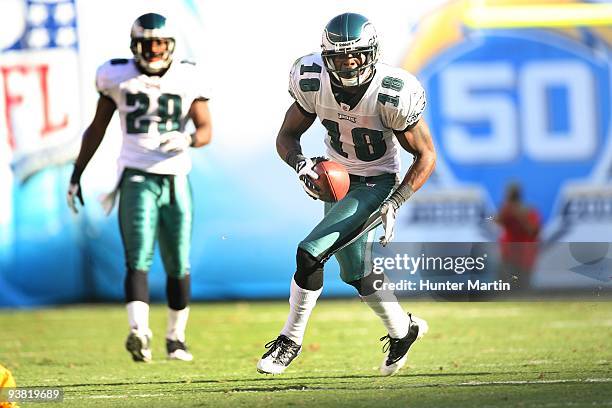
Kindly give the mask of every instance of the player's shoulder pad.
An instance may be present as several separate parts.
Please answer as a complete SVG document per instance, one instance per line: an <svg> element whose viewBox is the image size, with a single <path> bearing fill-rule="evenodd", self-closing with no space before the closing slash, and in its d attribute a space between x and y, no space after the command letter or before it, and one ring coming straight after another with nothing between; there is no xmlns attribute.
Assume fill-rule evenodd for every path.
<svg viewBox="0 0 612 408"><path fill-rule="evenodd" d="M110 65L124 65L128 63L130 61L126 58L114 58L116 59L112 59L109 61Z"/></svg>
<svg viewBox="0 0 612 408"><path fill-rule="evenodd" d="M377 64L378 73L377 86L378 87L377 100L381 106L381 110L387 112L393 119L390 124L393 129L402 129L416 122L420 117L425 109L426 101L425 91L417 78L412 74L400 68L392 67L385 64Z"/></svg>
<svg viewBox="0 0 612 408"><path fill-rule="evenodd" d="M293 64L293 69L298 68L302 65L311 65L315 63L321 66L323 64L321 55L319 52L315 52L303 56L295 60ZM313 71L314 74L317 71Z"/></svg>
<svg viewBox="0 0 612 408"><path fill-rule="evenodd" d="M299 58L293 63L291 70L291 77L299 77L306 78L319 77L324 69L323 62L320 53L312 53Z"/></svg>
<svg viewBox="0 0 612 408"><path fill-rule="evenodd" d="M396 96L407 96L412 94L425 93L418 79L412 74L400 68L392 67L385 64L378 64L377 69L379 72L377 84L379 92L395 97Z"/></svg>
<svg viewBox="0 0 612 408"><path fill-rule="evenodd" d="M190 59L183 59L172 64L170 69L174 71L174 75L178 75L182 78L183 82L200 81L203 73L201 70L202 67L195 62L197 61Z"/></svg>
<svg viewBox="0 0 612 408"><path fill-rule="evenodd" d="M201 100L210 100L213 92L213 85L210 79L210 74L205 65L199 64L193 59L181 59L183 60L178 60L172 64L171 68L173 76L178 76L182 84L196 94L196 99Z"/></svg>
<svg viewBox="0 0 612 408"><path fill-rule="evenodd" d="M112 59L107 61L98 68L96 74L96 86L100 92L104 93L106 91L116 86L130 77L138 74L132 59Z"/></svg>
<svg viewBox="0 0 612 408"><path fill-rule="evenodd" d="M320 53L312 53L297 59L293 64L290 72L289 85L289 92L294 99L298 102L300 106L310 113L314 113L315 109L315 103L316 95L321 88L321 78L324 68Z"/></svg>
<svg viewBox="0 0 612 408"><path fill-rule="evenodd" d="M191 59L183 59L174 63L173 63L170 69L182 73L180 74L188 76L184 79L191 80L189 79L195 76L199 76L201 72L200 73L201 66L199 66L195 60Z"/></svg>

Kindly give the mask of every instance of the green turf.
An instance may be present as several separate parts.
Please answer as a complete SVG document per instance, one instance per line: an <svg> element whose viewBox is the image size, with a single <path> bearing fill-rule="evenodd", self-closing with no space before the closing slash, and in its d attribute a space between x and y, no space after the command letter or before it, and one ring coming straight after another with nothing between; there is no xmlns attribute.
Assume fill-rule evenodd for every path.
<svg viewBox="0 0 612 408"><path fill-rule="evenodd" d="M31 311L0 311L0 362L11 369L19 386L62 386L66 393L61 407L229 407L272 406L427 407L575 407L612 406L612 302L482 303L416 303L404 306L430 322L431 332L411 348L408 365L397 376L386 378L378 376L377 367L382 358L379 337L385 334L381 324L366 306L357 301L320 301L312 317L303 352L283 376L263 376L254 371L265 342L276 336L286 316L287 303L248 303L202 304L193 306L187 337L196 360L190 363L165 361L164 355L165 307L161 305L152 308L152 328L154 332L154 363L134 364L122 347L127 332L124 308L119 305L69 307Z"/></svg>

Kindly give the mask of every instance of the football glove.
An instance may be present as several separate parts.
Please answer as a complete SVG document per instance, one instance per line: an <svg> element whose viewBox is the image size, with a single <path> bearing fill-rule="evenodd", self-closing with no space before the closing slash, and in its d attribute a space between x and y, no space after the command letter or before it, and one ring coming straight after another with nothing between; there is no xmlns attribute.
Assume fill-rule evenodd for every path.
<svg viewBox="0 0 612 408"><path fill-rule="evenodd" d="M394 239L394 230L398 208L405 203L414 193L414 192L410 184L405 183L399 185L395 190L381 205L379 210L384 228L384 235L380 239L380 243L385 246Z"/></svg>
<svg viewBox="0 0 612 408"><path fill-rule="evenodd" d="M382 246L385 246L394 239L394 231L395 223L396 219L397 209L393 201L385 200L381 205L380 209L380 213L383 225L384 231L384 235L380 237L380 242Z"/></svg>
<svg viewBox="0 0 612 408"><path fill-rule="evenodd" d="M76 202L77 198L81 205L84 206L84 201L82 195L81 187L79 181L73 183L71 180L68 188L67 197L67 202L68 206L74 214L78 214L78 208Z"/></svg>
<svg viewBox="0 0 612 408"><path fill-rule="evenodd" d="M175 131L172 131L161 134L161 141L159 149L162 152L168 154L176 154L182 152L186 150L191 146L192 142L192 138L190 134L185 132Z"/></svg>
<svg viewBox="0 0 612 408"><path fill-rule="evenodd" d="M305 191L311 198L315 199L319 199L319 189L314 182L314 180L317 180L319 176L314 170L314 166L320 162L328 159L321 157L316 157L312 158L302 157L297 163L295 169L298 175L301 184Z"/></svg>
<svg viewBox="0 0 612 408"><path fill-rule="evenodd" d="M78 209L76 201L78 199L82 207L84 204L80 182L81 175L84 169L80 169L75 165L73 171L71 175L68 189L67 194L67 204L74 214L78 214Z"/></svg>

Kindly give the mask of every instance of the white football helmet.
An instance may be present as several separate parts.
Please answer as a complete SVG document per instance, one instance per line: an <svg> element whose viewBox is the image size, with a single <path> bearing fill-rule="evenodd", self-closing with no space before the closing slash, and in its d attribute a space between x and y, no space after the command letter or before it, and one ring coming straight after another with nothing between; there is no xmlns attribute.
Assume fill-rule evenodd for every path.
<svg viewBox="0 0 612 408"><path fill-rule="evenodd" d="M353 13L344 13L333 18L325 27L322 38L322 57L327 70L333 78L343 86L348 87L361 85L371 80L375 65L379 56L379 46L375 28L367 18L359 14ZM348 54L361 54L363 63L354 69L337 69L334 63L334 57Z"/></svg>
<svg viewBox="0 0 612 408"><path fill-rule="evenodd" d="M175 46L175 34L168 25L165 17L159 14L153 13L147 13L137 18L132 26L131 33L131 50L134 56L136 62L146 73L156 74L168 68L172 61L172 56ZM166 48L161 52L157 53L152 50L152 40L158 40L166 42Z"/></svg>

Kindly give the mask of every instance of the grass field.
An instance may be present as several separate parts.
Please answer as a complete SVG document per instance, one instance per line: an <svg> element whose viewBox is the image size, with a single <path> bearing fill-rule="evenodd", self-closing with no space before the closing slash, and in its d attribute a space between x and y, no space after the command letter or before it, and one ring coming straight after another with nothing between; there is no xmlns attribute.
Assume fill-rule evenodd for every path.
<svg viewBox="0 0 612 408"><path fill-rule="evenodd" d="M196 358L192 363L167 361L164 354L165 306L159 305L152 308L152 328L154 332L154 363L134 364L122 345L127 334L125 310L121 305L80 306L29 311L0 311L0 362L11 369L19 386L62 386L66 394L62 404L24 404L20 406L105 407L245 407L249 406L386 407L404 406L419 407L575 407L612 406L612 302L482 303L441 303L417 302L406 308L429 321L431 331L411 349L408 365L395 377L381 378L376 369L383 357L378 338L385 334L381 324L366 306L357 301L321 301L314 312L304 345L304 350L283 376L262 376L255 371L255 364L264 350L263 345L276 336L286 316L287 303L222 303L193 305L187 339Z"/></svg>

